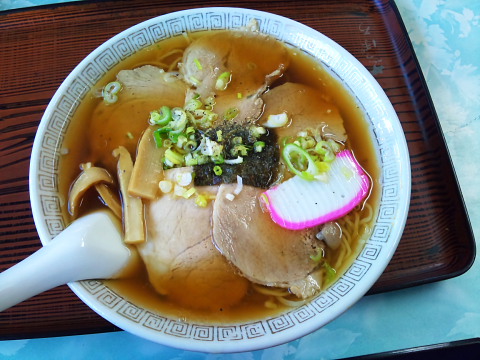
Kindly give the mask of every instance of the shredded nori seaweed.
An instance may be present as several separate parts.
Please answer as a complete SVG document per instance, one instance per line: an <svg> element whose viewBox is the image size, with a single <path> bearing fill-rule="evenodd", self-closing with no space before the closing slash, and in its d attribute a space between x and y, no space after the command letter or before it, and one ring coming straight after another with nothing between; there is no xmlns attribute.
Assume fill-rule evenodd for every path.
<svg viewBox="0 0 480 360"><path fill-rule="evenodd" d="M227 164L215 164L211 163L194 166L194 182L195 186L215 185L223 183L233 183L237 182L237 175L241 176L243 184L261 188L267 188L276 180L279 162L279 150L277 142L277 136L274 132L267 129L267 133L257 137L253 136L249 125L227 124L214 128L208 129L204 135L224 146L224 159L234 159L237 157L231 155L230 151L234 146L233 139L236 137L242 137L242 144L249 148L248 155L242 156L244 161L240 164L231 165ZM253 148L255 141L262 141L266 144L261 152L254 152ZM220 166L222 170L222 174L218 176L214 173L213 168L215 165ZM220 129L222 133L222 140L218 141L217 133Z"/></svg>

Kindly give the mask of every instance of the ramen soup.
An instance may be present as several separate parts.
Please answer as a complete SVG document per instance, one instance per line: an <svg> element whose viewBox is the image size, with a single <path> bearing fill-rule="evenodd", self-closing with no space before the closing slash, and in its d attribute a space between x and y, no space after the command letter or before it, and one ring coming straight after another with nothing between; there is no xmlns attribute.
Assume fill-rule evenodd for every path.
<svg viewBox="0 0 480 360"><path fill-rule="evenodd" d="M72 219L100 208L107 208L123 222L124 241L139 253L143 265L127 279L107 281L109 287L134 303L177 318L199 322L220 323L258 319L304 303L334 282L353 261L369 235L378 199L377 181L379 173L375 152L363 114L349 93L315 61L299 51L263 34L253 24L246 29L188 34L160 42L135 54L111 70L82 102L68 130L60 163L60 189L69 200L64 213Z"/></svg>

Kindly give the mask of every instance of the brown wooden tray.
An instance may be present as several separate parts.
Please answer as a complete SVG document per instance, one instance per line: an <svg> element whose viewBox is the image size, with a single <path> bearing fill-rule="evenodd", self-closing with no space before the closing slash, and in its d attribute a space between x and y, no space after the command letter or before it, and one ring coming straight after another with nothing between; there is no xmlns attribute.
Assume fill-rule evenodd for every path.
<svg viewBox="0 0 480 360"><path fill-rule="evenodd" d="M407 35L393 1L349 1L345 0L293 2L289 0L272 2L223 0L208 2L208 6L231 6L252 8L271 12L297 20L329 36L357 57L374 75L386 92L399 116L408 141L412 168L412 187L411 206L406 227L398 249L387 269L369 293L378 293L454 277L466 271L472 265L475 255L475 246L471 228L455 175L429 94ZM203 0L177 1L126 0L122 1L86 1L0 13L0 270L4 270L31 254L41 246L34 224L29 203L28 182L29 159L37 126L50 99L67 74L90 52L113 35L141 21L173 11L207 5ZM0 339L79 334L118 330L87 307L64 285L24 302L0 314Z"/></svg>

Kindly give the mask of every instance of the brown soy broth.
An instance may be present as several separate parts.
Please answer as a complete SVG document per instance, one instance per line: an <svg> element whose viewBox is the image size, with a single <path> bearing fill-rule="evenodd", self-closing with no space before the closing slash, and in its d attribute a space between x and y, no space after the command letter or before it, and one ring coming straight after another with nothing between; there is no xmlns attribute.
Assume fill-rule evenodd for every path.
<svg viewBox="0 0 480 360"><path fill-rule="evenodd" d="M275 315L286 308L280 305L277 309L269 309L265 308L264 304L268 297L255 292L251 287L241 303L231 308L224 308L218 307L214 310L208 310L190 309L179 306L171 301L167 298L157 293L150 284L145 272L139 273L137 277L131 279L115 280L110 280L105 282L110 288L128 299L134 299L135 303L149 309L163 314L167 314L180 321L189 320L201 323L218 324L252 320Z"/></svg>
<svg viewBox="0 0 480 360"><path fill-rule="evenodd" d="M61 172L59 179L59 192L67 199L70 186L80 171L79 164L92 161L95 166L105 167L114 175L116 170L113 164L114 156L110 156L113 161L105 163L97 160L106 157L104 153L95 153L92 148L99 152L101 148L92 143L92 135L98 131L92 124L101 124L103 119L116 110L116 106L105 106L98 94L104 86L115 79L118 72L124 69L132 69L146 64L161 65L160 57L164 54L168 53L175 49L183 49L189 44L182 35L151 46L124 60L111 69L86 96L80 104L77 111L68 128L63 143L64 155L60 157L59 165ZM127 148L135 155L135 148L142 132L137 130L130 139L127 135L132 129L130 125L123 127L113 123L112 127L119 135L124 137ZM143 130L148 126L147 117L140 117L131 120L137 124L135 128ZM95 203L84 201L81 208L82 213L90 211L96 207ZM144 110L147 114L159 106ZM173 55L164 61L172 61L176 54ZM67 209L64 205L64 215L68 218ZM98 119L92 119L93 115L97 115Z"/></svg>
<svg viewBox="0 0 480 360"><path fill-rule="evenodd" d="M140 51L112 69L87 96L81 104L67 132L63 146L68 152L62 156L59 164L61 173L59 184L60 193L67 199L70 185L80 171L78 164L91 161L97 166L105 167L115 175L115 163L112 155L112 161L108 161L98 144L92 144L92 134L99 130L94 125L104 123L103 119L107 119L115 113L116 107L103 105L101 98L95 97L95 93L109 82L114 80L117 73L123 69L132 69L146 64L161 65L161 56L173 49L183 49L189 44L183 36L167 40ZM376 209L379 196L378 178L380 173L376 154L365 119L354 99L343 86L312 59L298 50L290 49L291 64L281 81L288 81L302 83L316 88L322 91L328 99L340 109L348 136L347 146L353 150L356 157L362 166L372 178L374 185L370 197L366 200ZM286 309L281 305L275 309L267 309L264 304L268 297L260 294L251 289L241 304L232 308L218 308L213 311L205 311L181 308L166 297L158 294L149 283L145 267L130 279L105 281L109 287L131 301L148 309L170 315L178 319L186 319L206 323L218 323L251 320L273 315ZM147 99L143 105L143 113L133 109L130 115L135 125L113 126L119 138L124 138L125 144L133 156L141 133L148 125L147 120L149 112L162 106L161 100ZM103 206L94 193L90 192L84 200L81 207L81 215ZM342 269L337 269L337 276L343 273L344 269L353 261L363 245L362 240L358 238L352 245L353 252L345 262ZM172 61L177 55L173 54L168 60ZM198 32L195 37L203 35ZM335 259L336 255L332 254L331 258ZM63 211L67 214L66 205Z"/></svg>
<svg viewBox="0 0 480 360"><path fill-rule="evenodd" d="M283 81L298 82L315 88L323 92L326 100L333 103L337 106L344 121L344 125L348 138L346 146L353 152L355 157L367 174L369 174L373 184L371 192L365 202L371 205L375 212L380 196L380 170L376 153L369 128L361 108L357 104L355 99L341 83L327 72L324 68L307 55L295 49L290 49L291 57L291 63ZM351 241L352 253L343 263L342 268L336 269L337 273L337 278L344 272L353 261L363 246L366 239L359 236ZM338 252L328 252L327 257L329 263L335 263L339 254Z"/></svg>

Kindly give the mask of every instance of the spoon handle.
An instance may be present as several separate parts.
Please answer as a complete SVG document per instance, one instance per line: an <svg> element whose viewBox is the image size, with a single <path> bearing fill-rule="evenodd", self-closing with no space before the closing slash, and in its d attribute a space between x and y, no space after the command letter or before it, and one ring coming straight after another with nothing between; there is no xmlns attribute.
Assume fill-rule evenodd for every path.
<svg viewBox="0 0 480 360"><path fill-rule="evenodd" d="M78 280L100 278L112 278L122 270L128 262L130 257L130 250L123 244L120 232L118 228L107 214L99 212L91 214L74 222L49 243L27 258L14 266L0 273L0 312L37 294L63 284Z"/></svg>

